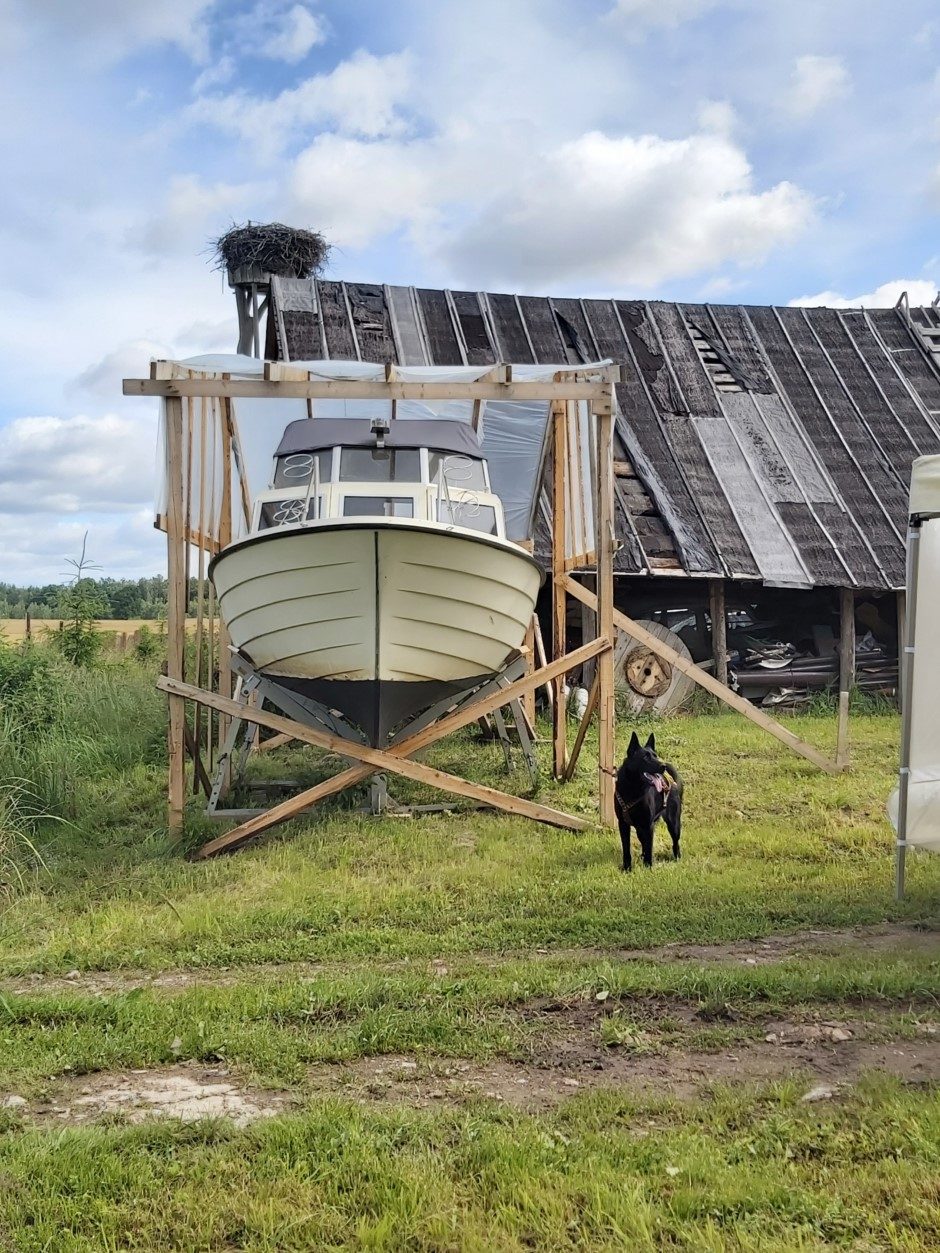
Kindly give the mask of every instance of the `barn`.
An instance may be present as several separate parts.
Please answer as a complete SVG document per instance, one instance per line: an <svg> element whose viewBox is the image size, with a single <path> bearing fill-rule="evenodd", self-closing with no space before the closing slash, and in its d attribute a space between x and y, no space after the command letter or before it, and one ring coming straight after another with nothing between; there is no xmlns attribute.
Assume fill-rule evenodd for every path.
<svg viewBox="0 0 940 1253"><path fill-rule="evenodd" d="M886 693L896 688L898 624L903 616L907 491L914 457L940 452L940 312L935 308L846 309L686 304L647 301L555 298L300 279L257 273L241 283L242 349L254 344L270 360L348 359L414 365L584 362L608 358L621 365L615 440L617 553L617 598L631 613L677 633L696 661L711 664L724 680L730 658L733 679L745 695L765 703L794 704L837 680L839 641L854 654L857 685ZM534 537L537 556L548 525L546 496Z"/></svg>

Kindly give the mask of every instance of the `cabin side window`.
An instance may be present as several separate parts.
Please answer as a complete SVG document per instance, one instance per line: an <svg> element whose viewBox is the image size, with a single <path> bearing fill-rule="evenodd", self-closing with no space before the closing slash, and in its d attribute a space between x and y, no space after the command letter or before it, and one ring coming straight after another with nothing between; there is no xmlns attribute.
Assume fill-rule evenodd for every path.
<svg viewBox="0 0 940 1253"><path fill-rule="evenodd" d="M279 488L284 487L294 489L306 486L310 481L316 465L319 483L327 483L331 480L332 450L328 449L317 452L300 452L277 457L273 487Z"/></svg>
<svg viewBox="0 0 940 1253"><path fill-rule="evenodd" d="M487 487L483 461L460 453L428 450L429 480L432 485L445 480L447 484L454 487L475 489L485 491Z"/></svg>
<svg viewBox="0 0 940 1253"><path fill-rule="evenodd" d="M482 504L475 499L449 499L443 496L438 503L438 521L444 523L478 531L485 534L498 535L496 511L493 506Z"/></svg>
<svg viewBox="0 0 940 1253"><path fill-rule="evenodd" d="M262 501L258 517L258 529L262 530L287 525L291 525L322 516L322 497L301 497Z"/></svg>
<svg viewBox="0 0 940 1253"><path fill-rule="evenodd" d="M421 483L420 452L416 449L398 449L367 447L345 447L341 449L339 478L343 482L398 482Z"/></svg>

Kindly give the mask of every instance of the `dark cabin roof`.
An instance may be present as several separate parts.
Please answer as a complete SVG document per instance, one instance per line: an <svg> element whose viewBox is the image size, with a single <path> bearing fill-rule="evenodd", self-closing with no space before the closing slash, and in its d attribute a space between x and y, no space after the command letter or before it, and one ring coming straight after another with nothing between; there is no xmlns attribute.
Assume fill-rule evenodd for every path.
<svg viewBox="0 0 940 1253"><path fill-rule="evenodd" d="M377 441L369 420L362 418L339 419L309 418L292 422L286 428L276 452L279 456L341 446L352 447L374 447ZM384 436L384 446L391 448L426 448L456 453L475 458L483 457L480 441L468 422L403 418L392 423Z"/></svg>
<svg viewBox="0 0 940 1253"><path fill-rule="evenodd" d="M301 361L325 357L416 365L579 362L609 357L621 365L615 447L620 572L724 577L784 586L855 586L868 589L903 588L908 485L915 456L940 453L940 368L933 348L940 336L938 310L793 308L702 305L631 301L558 299L306 280L274 280L266 356Z"/></svg>

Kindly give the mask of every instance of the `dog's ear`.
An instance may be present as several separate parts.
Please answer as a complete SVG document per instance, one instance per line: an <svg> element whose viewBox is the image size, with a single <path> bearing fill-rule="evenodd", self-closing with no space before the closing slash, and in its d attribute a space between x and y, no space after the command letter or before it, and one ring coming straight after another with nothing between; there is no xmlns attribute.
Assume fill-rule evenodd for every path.
<svg viewBox="0 0 940 1253"><path fill-rule="evenodd" d="M640 744L635 730L634 730L628 745L627 754L628 756L640 749Z"/></svg>
<svg viewBox="0 0 940 1253"><path fill-rule="evenodd" d="M654 733L651 733L648 738L645 747L649 749L654 753L656 752L655 736Z"/></svg>

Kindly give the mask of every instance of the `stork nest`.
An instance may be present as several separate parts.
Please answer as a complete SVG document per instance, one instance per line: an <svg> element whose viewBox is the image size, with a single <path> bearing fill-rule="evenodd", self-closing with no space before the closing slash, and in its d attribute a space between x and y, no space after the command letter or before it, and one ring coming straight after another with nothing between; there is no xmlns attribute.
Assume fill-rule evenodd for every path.
<svg viewBox="0 0 940 1253"><path fill-rule="evenodd" d="M330 253L330 246L319 232L295 228L279 223L257 224L250 221L243 225L235 224L211 244L215 259L215 269L233 272L241 268L254 265L269 273L285 277L305 278L321 273Z"/></svg>

